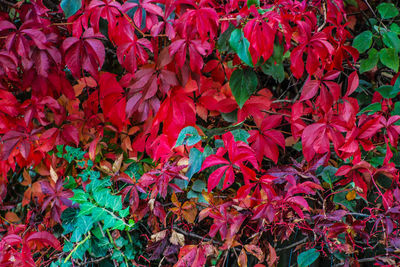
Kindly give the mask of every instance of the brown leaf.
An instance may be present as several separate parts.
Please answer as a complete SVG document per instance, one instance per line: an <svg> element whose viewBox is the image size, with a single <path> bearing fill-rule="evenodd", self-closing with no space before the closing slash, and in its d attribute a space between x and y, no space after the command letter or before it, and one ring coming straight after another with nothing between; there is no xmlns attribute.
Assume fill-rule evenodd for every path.
<svg viewBox="0 0 400 267"><path fill-rule="evenodd" d="M268 261L268 266L276 266L277 264L278 258L275 250L274 247L270 246L272 245L268 243L269 250Z"/></svg>
<svg viewBox="0 0 400 267"><path fill-rule="evenodd" d="M194 223L197 213L197 208L194 202L190 201L188 201L184 203L182 207L182 214L185 220L189 222L190 223Z"/></svg>
<svg viewBox="0 0 400 267"><path fill-rule="evenodd" d="M151 241L153 242L157 242L165 238L167 233L167 230L162 230L164 231L161 231L157 233L152 235L151 237Z"/></svg>
<svg viewBox="0 0 400 267"><path fill-rule="evenodd" d="M245 250L243 249L242 249L237 261L238 261L238 263L239 267L247 267L247 255Z"/></svg>
<svg viewBox="0 0 400 267"><path fill-rule="evenodd" d="M255 245L249 244L248 244L244 246L247 252L248 252L254 256L261 262L263 262L265 258L265 256L263 252L260 247Z"/></svg>

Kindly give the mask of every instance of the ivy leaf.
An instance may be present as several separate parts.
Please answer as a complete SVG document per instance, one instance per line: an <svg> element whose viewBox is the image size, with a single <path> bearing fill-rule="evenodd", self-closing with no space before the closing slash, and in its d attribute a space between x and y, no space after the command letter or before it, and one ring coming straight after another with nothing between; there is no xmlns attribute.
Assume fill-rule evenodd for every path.
<svg viewBox="0 0 400 267"><path fill-rule="evenodd" d="M83 239L82 238L83 235L88 233L92 227L93 225L93 219L89 216L79 216L76 223L76 227L71 237L71 242L78 242Z"/></svg>
<svg viewBox="0 0 400 267"><path fill-rule="evenodd" d="M232 74L229 83L231 89L236 101L241 109L245 103L249 98L256 90L258 85L258 81L257 76L252 69L236 69Z"/></svg>
<svg viewBox="0 0 400 267"><path fill-rule="evenodd" d="M379 51L379 54L380 60L384 65L393 70L396 72L398 71L399 65L399 59L398 54L397 54L395 49L393 48L384 48Z"/></svg>
<svg viewBox="0 0 400 267"><path fill-rule="evenodd" d="M190 126L183 128L179 134L176 142L175 147L181 146L181 145L185 144L188 146L192 146L201 141L201 137L195 128L191 126Z"/></svg>
<svg viewBox="0 0 400 267"><path fill-rule="evenodd" d="M372 39L373 35L371 31L364 31L355 37L353 41L353 47L357 49L360 53L364 53L366 51L371 47L372 43Z"/></svg>
<svg viewBox="0 0 400 267"><path fill-rule="evenodd" d="M66 18L68 18L75 14L81 7L81 0L62 0L60 4L61 7L64 12Z"/></svg>
<svg viewBox="0 0 400 267"><path fill-rule="evenodd" d="M299 267L304 267L309 266L317 260L320 254L315 248L302 252L301 255L300 253L297 260L298 262Z"/></svg>
<svg viewBox="0 0 400 267"><path fill-rule="evenodd" d="M240 29L235 29L232 33L230 38L229 41L230 45L234 51L238 54L239 58L249 66L253 66L252 60L251 57L249 50L250 43L249 42L245 37L242 30Z"/></svg>
<svg viewBox="0 0 400 267"><path fill-rule="evenodd" d="M80 211L78 215L79 216L85 215L89 215L93 213L93 212L96 208L96 206L89 202L85 202L80 205Z"/></svg>
<svg viewBox="0 0 400 267"><path fill-rule="evenodd" d="M399 13L398 9L396 7L393 3L382 3L377 6L377 9L382 19L390 19L396 17Z"/></svg>

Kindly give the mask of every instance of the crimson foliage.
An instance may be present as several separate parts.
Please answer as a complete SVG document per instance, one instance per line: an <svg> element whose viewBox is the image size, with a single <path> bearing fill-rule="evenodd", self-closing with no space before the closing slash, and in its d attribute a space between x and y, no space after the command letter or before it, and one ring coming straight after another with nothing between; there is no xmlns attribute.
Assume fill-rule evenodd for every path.
<svg viewBox="0 0 400 267"><path fill-rule="evenodd" d="M400 91L399 66L400 39L399 12L395 5L377 1L307 0L235 0L223 1L201 0L63 0L55 5L52 1L35 0L14 2L0 0L0 248L0 266L18 266L88 264L193 266L218 265L258 266L288 264L295 258L300 266L308 266L318 259L322 265L337 263L359 266L359 262L373 261L380 265L393 266L398 264L400 203L398 141L400 133L400 106L396 100Z"/></svg>

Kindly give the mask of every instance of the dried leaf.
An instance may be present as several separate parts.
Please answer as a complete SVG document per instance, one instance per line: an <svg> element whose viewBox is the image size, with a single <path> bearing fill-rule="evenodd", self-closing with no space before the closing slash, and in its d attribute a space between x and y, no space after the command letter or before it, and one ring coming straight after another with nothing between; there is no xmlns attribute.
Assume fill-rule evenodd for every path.
<svg viewBox="0 0 400 267"><path fill-rule="evenodd" d="M181 247L185 245L185 239L184 235L179 233L175 231L172 231L172 232L171 236L169 240L172 244L181 246Z"/></svg>
<svg viewBox="0 0 400 267"><path fill-rule="evenodd" d="M56 183L58 179L58 176L56 172L53 168L54 167L50 166L50 175L51 179L55 182L53 183Z"/></svg>

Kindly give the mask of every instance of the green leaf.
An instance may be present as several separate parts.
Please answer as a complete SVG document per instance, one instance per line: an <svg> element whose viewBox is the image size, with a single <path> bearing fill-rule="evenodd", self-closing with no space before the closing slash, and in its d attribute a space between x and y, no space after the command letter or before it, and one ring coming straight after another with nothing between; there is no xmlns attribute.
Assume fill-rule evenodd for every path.
<svg viewBox="0 0 400 267"><path fill-rule="evenodd" d="M120 220L116 220L116 221L113 226L112 229L115 230L115 229L120 230L124 230L126 225L125 223L122 219Z"/></svg>
<svg viewBox="0 0 400 267"><path fill-rule="evenodd" d="M89 216L79 216L76 223L76 228L73 233L71 237L71 241L74 242L78 242L83 239L82 238L83 235L88 233L92 227L93 225L93 219Z"/></svg>
<svg viewBox="0 0 400 267"><path fill-rule="evenodd" d="M229 26L220 36L217 43L218 49L221 52L227 52L230 48L230 46L229 41L232 33L235 29L234 25L233 24L229 24Z"/></svg>
<svg viewBox="0 0 400 267"><path fill-rule="evenodd" d="M322 170L321 175L320 173L322 179L332 187L334 182L340 179L340 177L339 176L335 176L336 171L337 173L337 168L334 167L329 165L330 166L327 166Z"/></svg>
<svg viewBox="0 0 400 267"><path fill-rule="evenodd" d="M377 102L378 103L374 103L369 105L361 110L357 115L359 115L365 112L369 111L368 114L369 115L373 114L378 111L381 111L382 110L382 106L381 103Z"/></svg>
<svg viewBox="0 0 400 267"><path fill-rule="evenodd" d="M373 35L371 31L364 31L355 37L353 41L353 45L352 46L357 49L360 53L362 53L366 51L371 47L372 43L372 39Z"/></svg>
<svg viewBox="0 0 400 267"><path fill-rule="evenodd" d="M246 143L248 143L247 139L251 136L250 135L246 130L242 129L236 129L231 131L232 135L233 134L235 142L240 141L242 141Z"/></svg>
<svg viewBox="0 0 400 267"><path fill-rule="evenodd" d="M104 217L104 223L103 230L107 230L106 229L114 227L115 224L116 226L117 220L117 219L111 215L110 214L106 214L108 215Z"/></svg>
<svg viewBox="0 0 400 267"><path fill-rule="evenodd" d="M69 189L73 189L77 187L77 184L74 178L75 177L69 176L68 176L65 178L66 182L64 185L64 188Z"/></svg>
<svg viewBox="0 0 400 267"><path fill-rule="evenodd" d="M340 192L335 194L333 198L333 201L334 203L342 205L348 209L353 212L356 212L356 207L357 203L356 200L350 200L350 201L346 199L346 195L348 194L348 191L343 191L345 192ZM343 190L343 187L342 189L338 189L338 191Z"/></svg>
<svg viewBox="0 0 400 267"><path fill-rule="evenodd" d="M395 33L398 34L400 34L400 26L398 24L394 23L393 22L390 26L390 30Z"/></svg>
<svg viewBox="0 0 400 267"><path fill-rule="evenodd" d="M298 264L299 267L305 267L310 265L315 262L318 258L320 254L315 248L302 252L301 255L300 253L297 260Z"/></svg>
<svg viewBox="0 0 400 267"><path fill-rule="evenodd" d="M394 107L391 113L392 116L399 115L400 115L400 102L395 102Z"/></svg>
<svg viewBox="0 0 400 267"><path fill-rule="evenodd" d="M245 37L241 29L235 29L232 33L229 40L230 45L234 51L238 54L239 58L249 66L253 66L252 60L251 57L249 50L250 43L249 42Z"/></svg>
<svg viewBox="0 0 400 267"><path fill-rule="evenodd" d="M99 207L95 207L97 208L93 209L92 216L93 221L96 222L101 221L105 218L104 217L109 215L109 214L106 209L101 208Z"/></svg>
<svg viewBox="0 0 400 267"><path fill-rule="evenodd" d="M73 190L74 196L69 199L77 203L82 203L87 202L87 200L89 196L87 193L80 189L75 189Z"/></svg>
<svg viewBox="0 0 400 267"><path fill-rule="evenodd" d="M360 73L363 73L369 71L374 68L377 64L379 60L379 58L378 51L374 48L373 48L369 50L368 55L368 57L369 58L360 60Z"/></svg>
<svg viewBox="0 0 400 267"><path fill-rule="evenodd" d="M86 152L81 150L80 148L76 148L68 146L65 147L66 152L67 153L63 155L64 160L65 159L70 163L74 160L82 160Z"/></svg>
<svg viewBox="0 0 400 267"><path fill-rule="evenodd" d="M355 7L358 7L358 4L356 0L345 0L344 2L349 5L351 5Z"/></svg>
<svg viewBox="0 0 400 267"><path fill-rule="evenodd" d="M176 142L175 147L181 146L181 145L185 144L188 146L192 146L199 142L202 138L194 127L190 126L183 128L179 134Z"/></svg>
<svg viewBox="0 0 400 267"><path fill-rule="evenodd" d="M208 191L206 189L206 183L204 181L200 180L196 180L193 184L191 190L192 190L196 192L200 193L204 190Z"/></svg>
<svg viewBox="0 0 400 267"><path fill-rule="evenodd" d="M285 74L284 67L282 63L270 64L266 63L261 66L261 70L262 70L264 74L272 76L274 80L280 83L284 80L285 76Z"/></svg>
<svg viewBox="0 0 400 267"><path fill-rule="evenodd" d="M382 33L382 38L385 45L390 48L394 48L397 54L398 53L400 52L400 40L397 34L393 32L389 31Z"/></svg>
<svg viewBox="0 0 400 267"><path fill-rule="evenodd" d="M186 175L189 179L191 179L193 175L199 171L200 171L204 159L201 152L196 148L192 148L189 153L189 167L187 172Z"/></svg>
<svg viewBox="0 0 400 267"><path fill-rule="evenodd" d="M100 179L96 178L98 177L96 173L98 172L90 171L92 172L88 175L91 177L91 181L86 188L87 190L88 191L93 193L96 191L102 190L103 189L109 186L111 186L111 182L110 179Z"/></svg>
<svg viewBox="0 0 400 267"><path fill-rule="evenodd" d="M229 83L231 89L236 101L241 109L244 104L252 94L256 91L258 84L258 79L256 73L251 69L236 69L232 74Z"/></svg>
<svg viewBox="0 0 400 267"><path fill-rule="evenodd" d="M75 208L71 208L71 207L66 209L62 212L61 217L63 229L64 229L63 234L68 234L74 231L77 217L78 213L79 210Z"/></svg>
<svg viewBox="0 0 400 267"><path fill-rule="evenodd" d="M378 91L382 96L383 97L388 99L396 97L399 92L399 89L396 90L394 86L389 85L385 85L380 87L379 88L375 90Z"/></svg>
<svg viewBox="0 0 400 267"><path fill-rule="evenodd" d="M388 19L396 17L399 13L398 9L396 7L393 3L382 3L377 6L377 9L382 19Z"/></svg>
<svg viewBox="0 0 400 267"><path fill-rule="evenodd" d="M81 0L62 0L60 4L61 7L65 14L65 17L68 18L76 13L81 7Z"/></svg>
<svg viewBox="0 0 400 267"><path fill-rule="evenodd" d="M112 248L113 247L112 245L106 237L102 237L98 239L96 238L92 238L90 244L89 252L95 257L103 257L108 253L108 249Z"/></svg>
<svg viewBox="0 0 400 267"><path fill-rule="evenodd" d="M253 5L255 5L257 7L261 6L260 5L260 1L258 0L247 0L247 6L250 7Z"/></svg>
<svg viewBox="0 0 400 267"><path fill-rule="evenodd" d="M76 250L72 253L72 258L77 259L83 260L83 257L86 252L89 248L90 243L87 241L83 242L85 243L79 245Z"/></svg>
<svg viewBox="0 0 400 267"><path fill-rule="evenodd" d="M394 48L384 48L379 51L379 54L380 60L382 63L383 64L389 68L390 68L396 72L398 72L399 66L399 59L398 54Z"/></svg>
<svg viewBox="0 0 400 267"><path fill-rule="evenodd" d="M227 113L225 113L221 112L221 115L223 119L227 122L233 123L237 122L237 110L235 109L234 111Z"/></svg>
<svg viewBox="0 0 400 267"><path fill-rule="evenodd" d="M78 216L87 215L93 214L92 213L97 207L93 204L89 202L85 202L80 205L80 211L78 215Z"/></svg>
<svg viewBox="0 0 400 267"><path fill-rule="evenodd" d="M124 218L129 215L129 207L126 208L119 211L119 215L123 218Z"/></svg>

